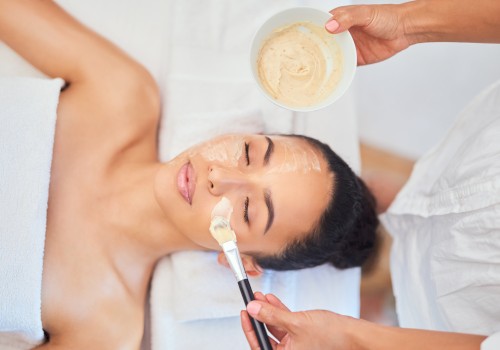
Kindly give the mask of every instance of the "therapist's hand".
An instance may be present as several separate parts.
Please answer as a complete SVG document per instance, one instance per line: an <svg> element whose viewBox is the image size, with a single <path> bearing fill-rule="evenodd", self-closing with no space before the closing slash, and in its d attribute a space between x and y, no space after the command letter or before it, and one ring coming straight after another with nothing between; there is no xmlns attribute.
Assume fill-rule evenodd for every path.
<svg viewBox="0 0 500 350"><path fill-rule="evenodd" d="M350 317L339 315L332 312L319 310L300 312L292 312L275 296L271 294L264 295L258 292L255 295L256 300L249 303L247 307L247 311L241 311L241 317L242 327L248 342L252 350L259 350L259 345L248 316L247 312L254 318L266 324L268 330L280 341L280 345L271 339L272 344L274 349L291 349L298 350L302 349L306 350L317 349L334 349L338 350L347 349L352 349L354 344L350 341L348 334L353 325L357 320Z"/></svg>
<svg viewBox="0 0 500 350"><path fill-rule="evenodd" d="M405 36L404 13L403 8L399 5L385 4L387 5L360 5L344 6L336 8L330 11L332 17L325 25L326 30L332 33L340 33L348 29L353 38L357 49L358 65L362 65L374 63L384 60L409 47L410 43L409 39Z"/></svg>
<svg viewBox="0 0 500 350"><path fill-rule="evenodd" d="M500 1L496 0L416 0L398 4L368 5L357 5L337 7L330 11L332 17L325 25L326 30L332 33L338 33L349 30L356 44L358 56L358 65L362 65L381 61L386 59L414 44L426 42L465 42L500 43Z"/></svg>
<svg viewBox="0 0 500 350"><path fill-rule="evenodd" d="M276 297L270 294L264 295L258 292L254 294L256 300L249 303L246 311L241 312L242 327L248 342L252 350L259 350L259 345L248 316L247 311L251 316L267 325L268 329L280 342L279 344L271 340L272 345L275 350L316 350L332 349L337 350L367 349L374 350L440 350L444 349L465 350L478 350L486 337L477 335L391 327L375 324L362 320L340 315L332 312L319 310L300 312L292 312Z"/></svg>

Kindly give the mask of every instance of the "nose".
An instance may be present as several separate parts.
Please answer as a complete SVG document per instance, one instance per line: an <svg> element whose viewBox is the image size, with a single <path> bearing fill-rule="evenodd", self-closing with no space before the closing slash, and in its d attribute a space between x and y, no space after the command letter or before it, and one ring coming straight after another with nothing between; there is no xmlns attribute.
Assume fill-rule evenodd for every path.
<svg viewBox="0 0 500 350"><path fill-rule="evenodd" d="M213 166L209 167L208 180L209 191L214 195L218 196L223 195L230 191L247 188L251 182L248 175L243 173L236 169L230 169Z"/></svg>

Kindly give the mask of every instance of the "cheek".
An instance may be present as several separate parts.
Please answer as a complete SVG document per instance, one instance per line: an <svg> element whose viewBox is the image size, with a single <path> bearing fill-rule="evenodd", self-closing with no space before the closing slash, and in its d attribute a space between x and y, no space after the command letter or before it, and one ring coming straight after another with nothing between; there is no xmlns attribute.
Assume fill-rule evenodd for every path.
<svg viewBox="0 0 500 350"><path fill-rule="evenodd" d="M212 236L209 229L211 220L211 214L213 209L218 202L218 198L212 196L207 192L204 193L199 195L196 202L191 208L190 206L188 211L183 211L179 216L179 225L183 234L188 237L196 243L200 245L211 249L218 250L220 248L216 240Z"/></svg>
<svg viewBox="0 0 500 350"><path fill-rule="evenodd" d="M258 253L262 252L263 248L263 245L257 243L257 242L239 237L237 237L237 244L239 249L241 253L248 254L258 252Z"/></svg>
<svg viewBox="0 0 500 350"><path fill-rule="evenodd" d="M175 199L177 189L176 184L175 178L173 174L173 169L170 165L164 165L158 172L154 180L154 193L157 201L159 205L163 212L167 215L171 212L171 205L176 202L176 197Z"/></svg>
<svg viewBox="0 0 500 350"><path fill-rule="evenodd" d="M257 252L266 254L274 252L275 242L266 235L263 235L262 231L256 232L251 232L248 228L244 227L239 229L236 227L232 227L236 234L237 242L239 248L241 252L246 253Z"/></svg>

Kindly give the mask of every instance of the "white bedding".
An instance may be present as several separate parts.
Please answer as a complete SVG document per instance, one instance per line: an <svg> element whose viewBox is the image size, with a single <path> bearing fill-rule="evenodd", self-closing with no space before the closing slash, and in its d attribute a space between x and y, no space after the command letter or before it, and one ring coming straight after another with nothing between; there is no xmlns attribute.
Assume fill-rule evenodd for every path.
<svg viewBox="0 0 500 350"><path fill-rule="evenodd" d="M114 42L147 67L156 79L162 92L163 107L160 134L160 157L165 160L173 156L186 145L204 137L226 132L263 130L270 133L301 133L316 137L332 146L355 170L359 171L358 143L353 98L349 92L332 107L312 113L293 113L277 107L260 94L251 78L248 60L248 52L252 36L258 25L275 12L287 7L299 5L310 5L327 10L332 5L321 1L302 1L286 0L272 1L257 0L156 1L120 0L96 1L59 0L61 5L83 22ZM238 349L247 347L240 329L238 316L243 304L232 273L219 267L212 253L184 252L162 259L157 268L153 279L150 302L152 308L143 348L156 350L167 349L191 349L197 346L204 349ZM282 273L266 272L263 278L251 281L254 290L277 293L294 310L316 308L327 309L354 316L359 315L359 269L338 271L326 265L312 269ZM40 75L34 69L4 47L0 47L0 75ZM201 290L192 289L194 282L205 287ZM228 340L223 344L219 341L223 337Z"/></svg>
<svg viewBox="0 0 500 350"><path fill-rule="evenodd" d="M44 340L41 318L41 300L43 259L50 174L58 101L63 81L59 79L17 78L0 78L0 311L0 350L29 349Z"/></svg>

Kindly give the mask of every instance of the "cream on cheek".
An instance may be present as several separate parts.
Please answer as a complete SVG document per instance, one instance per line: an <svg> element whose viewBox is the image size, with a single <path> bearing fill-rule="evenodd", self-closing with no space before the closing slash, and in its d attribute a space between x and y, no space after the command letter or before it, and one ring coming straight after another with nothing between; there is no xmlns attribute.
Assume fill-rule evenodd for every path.
<svg viewBox="0 0 500 350"><path fill-rule="evenodd" d="M237 167L245 146L243 138L238 136L228 136L221 140L216 140L205 143L200 149L192 150L189 155L192 157L196 155L200 155L208 162L220 162L232 167Z"/></svg>
<svg viewBox="0 0 500 350"><path fill-rule="evenodd" d="M222 197L221 199L214 207L211 214L211 223L209 229L213 237L221 246L228 241L232 241L236 242L236 237L235 232L231 229L230 221L231 215L233 211L233 207L230 201L226 197Z"/></svg>
<svg viewBox="0 0 500 350"><path fill-rule="evenodd" d="M280 141L281 149L283 153L282 157L282 161L278 162L269 169L269 173L278 173L301 172L305 174L311 172L321 172L321 167L319 158L313 150L307 147L302 147L296 143L289 140L285 139Z"/></svg>
<svg viewBox="0 0 500 350"><path fill-rule="evenodd" d="M211 215L211 219L213 219L216 217L221 217L225 219L229 222L233 211L233 207L232 204L228 198L224 197L222 197L220 201L216 204L212 210Z"/></svg>

